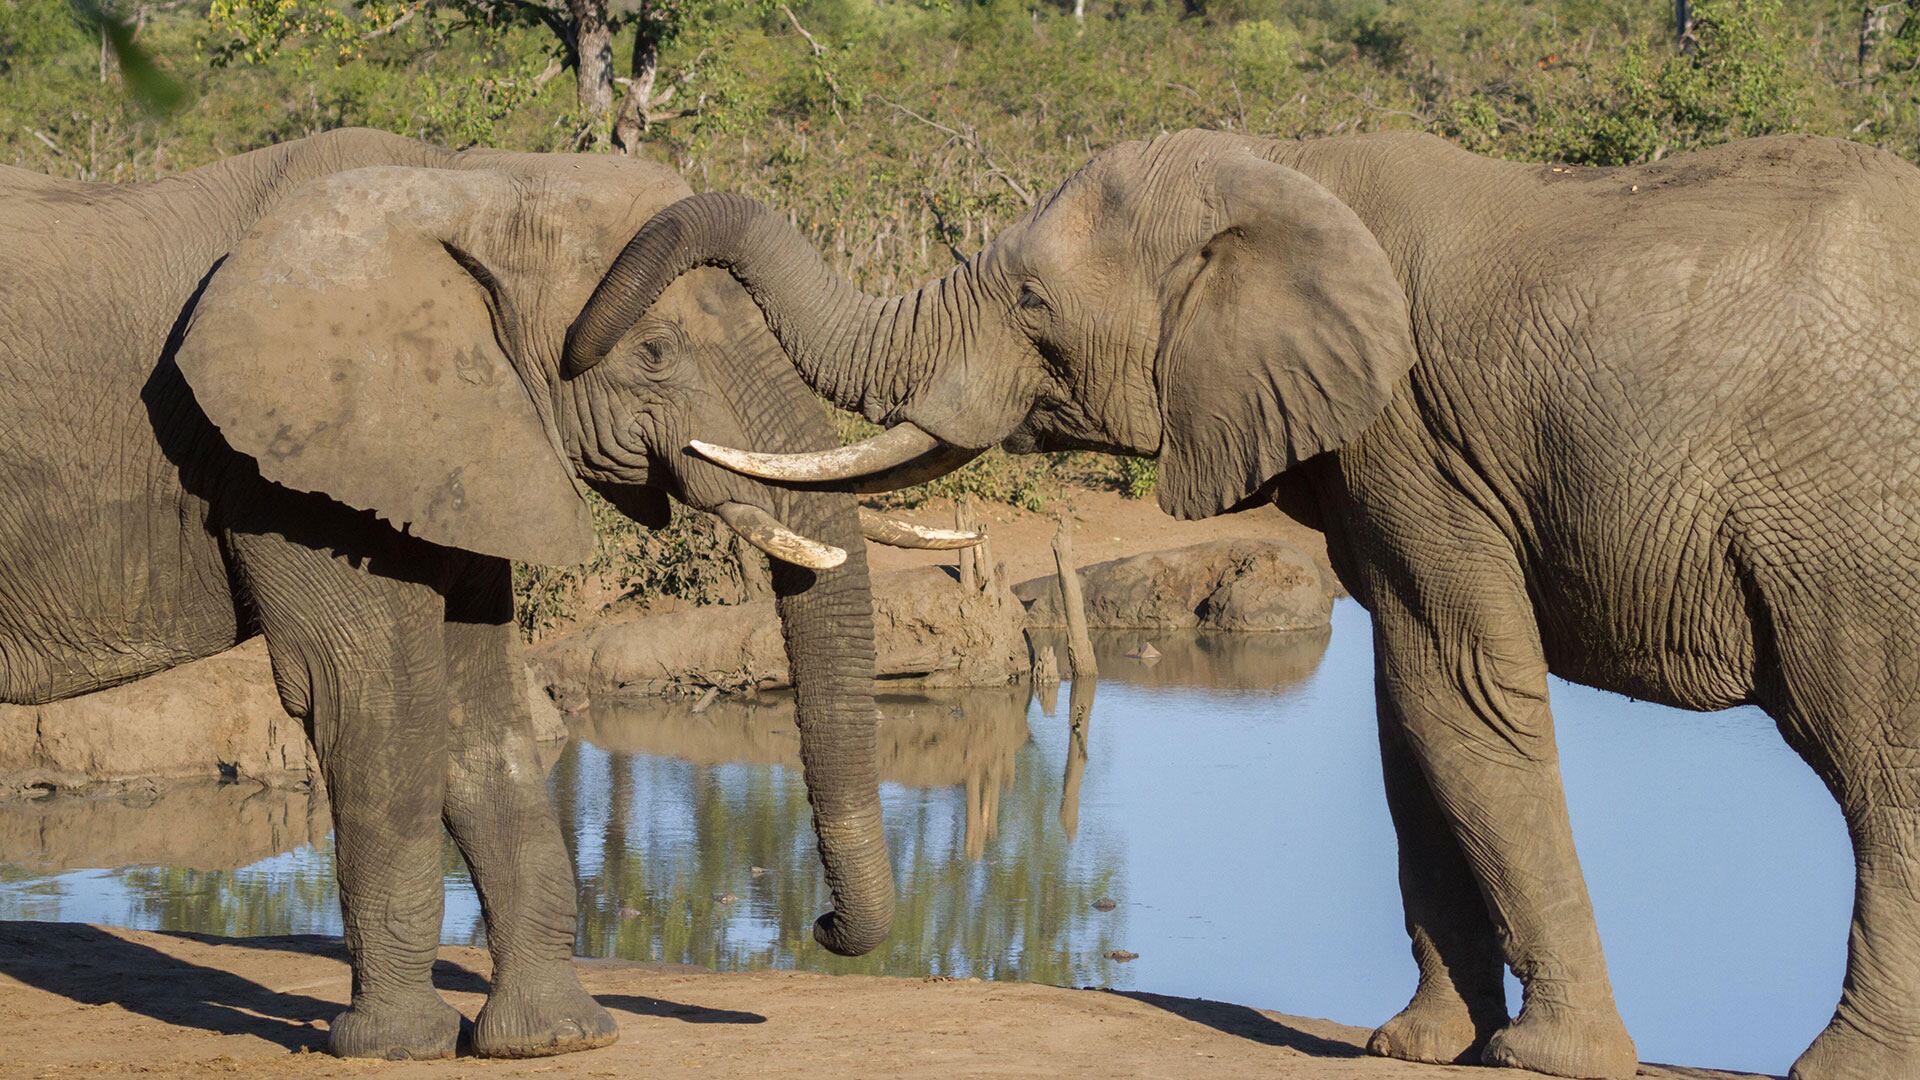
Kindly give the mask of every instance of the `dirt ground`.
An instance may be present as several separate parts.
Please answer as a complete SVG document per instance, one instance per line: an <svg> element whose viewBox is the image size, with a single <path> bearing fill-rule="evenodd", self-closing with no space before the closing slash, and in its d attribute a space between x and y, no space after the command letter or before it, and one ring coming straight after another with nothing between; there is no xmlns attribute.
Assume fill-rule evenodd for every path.
<svg viewBox="0 0 1920 1080"><path fill-rule="evenodd" d="M1212 540L1248 537L1285 539L1324 561L1324 537L1298 524L1270 506L1194 522L1179 521L1163 513L1152 498L1130 501L1116 492L1071 489L1059 504L1040 514L1003 504L980 504L979 511L995 558L1007 564L1010 584L1055 571L1051 543L1056 528L1055 515L1063 507L1071 520L1074 562L1080 566L1144 552L1185 546ZM954 563L956 553L915 551L869 544L868 558L875 573L914 566ZM888 510L887 515L925 524L952 527L954 504L944 498L911 510Z"/></svg>
<svg viewBox="0 0 1920 1080"><path fill-rule="evenodd" d="M323 1054L327 1024L348 997L349 975L339 942L313 937L226 939L48 923L0 923L0 1075L10 1078L272 1076L407 1080L538 1076L560 1078L781 1076L787 1080L989 1077L1261 1077L1267 1080L1403 1080L1531 1076L1418 1066L1366 1057L1360 1050L1364 1030L1234 1005L1138 993L1064 989L1037 985L782 973L716 974L680 967L582 960L582 981L621 1023L621 1041L612 1047L564 1057L515 1062L468 1058L420 1063L341 1061ZM449 1001L470 1018L481 1004L487 965L483 951L443 947L435 979ZM1643 1077L1704 1078L1731 1074L1648 1066Z"/></svg>

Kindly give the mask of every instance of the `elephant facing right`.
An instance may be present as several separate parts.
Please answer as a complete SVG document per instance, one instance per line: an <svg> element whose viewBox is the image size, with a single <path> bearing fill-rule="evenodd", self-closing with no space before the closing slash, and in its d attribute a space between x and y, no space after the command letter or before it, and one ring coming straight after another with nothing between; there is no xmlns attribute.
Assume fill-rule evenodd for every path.
<svg viewBox="0 0 1920 1080"><path fill-rule="evenodd" d="M1759 704L1840 802L1856 852L1857 886L1846 979L1833 1020L1793 1068L1798 1080L1920 1079L1920 169L1856 143L1801 137L1761 138L1626 169L1571 169L1483 159L1430 136L1397 133L1292 142L1190 130L1107 149L949 276L902 297L867 297L831 271L782 215L733 195L690 196L646 222L569 332L569 369L589 369L677 275L696 265L724 266L744 285L813 389L891 428L858 448L778 456L693 444L716 463L775 481L870 490L923 479L999 443L1017 451L1088 449L1159 457L1161 506L1191 519L1274 501L1324 530L1335 569L1374 619L1379 732L1408 930L1421 977L1411 1003L1372 1036L1374 1053L1433 1062L1485 1061L1574 1077L1630 1077L1637 1056L1616 1007L1561 788L1547 674L1692 710ZM1524 984L1524 1008L1508 1017L1502 968Z"/></svg>

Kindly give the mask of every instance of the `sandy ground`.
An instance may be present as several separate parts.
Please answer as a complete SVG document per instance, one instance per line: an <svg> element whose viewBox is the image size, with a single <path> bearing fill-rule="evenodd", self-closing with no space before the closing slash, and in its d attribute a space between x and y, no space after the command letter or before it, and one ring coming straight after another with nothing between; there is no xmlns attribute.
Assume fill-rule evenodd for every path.
<svg viewBox="0 0 1920 1080"><path fill-rule="evenodd" d="M1081 566L1143 552L1179 547L1213 540L1249 537L1286 539L1324 560L1324 538L1269 506L1194 522L1179 521L1163 513L1152 498L1130 501L1116 492L1073 489L1046 513L1034 513L1004 504L980 504L979 511L995 558L1007 564L1010 584L1055 571L1050 545L1056 529L1056 515L1063 510L1071 520L1074 563ZM954 563L955 553L910 551L869 544L869 564L877 572L922 565ZM954 511L950 500L936 500L912 510L889 510L888 515L924 524L952 527Z"/></svg>
<svg viewBox="0 0 1920 1080"><path fill-rule="evenodd" d="M619 962L581 961L583 983L619 1019L622 1040L613 1047L564 1057L513 1062L468 1058L422 1063L341 1061L322 1054L328 1022L348 997L349 975L339 942L313 937L226 939L47 923L0 923L0 1076L54 1078L129 1075L162 1078L219 1076L438 1078L723 1077L777 1075L789 1080L861 1077L1262 1077L1268 1080L1517 1077L1527 1075L1408 1065L1363 1056L1361 1029L1225 1004L1168 997L1018 984L779 973L729 974ZM471 1018L481 1003L488 963L481 950L443 948L435 979L449 1001ZM1704 1078L1729 1074L1648 1066L1642 1076Z"/></svg>

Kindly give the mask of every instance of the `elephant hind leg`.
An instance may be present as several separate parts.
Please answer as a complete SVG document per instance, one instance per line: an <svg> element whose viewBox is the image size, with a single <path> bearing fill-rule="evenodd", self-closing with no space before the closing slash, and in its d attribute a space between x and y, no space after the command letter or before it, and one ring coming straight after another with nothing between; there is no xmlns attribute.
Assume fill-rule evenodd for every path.
<svg viewBox="0 0 1920 1080"><path fill-rule="evenodd" d="M1857 880L1845 982L1834 1018L1792 1069L1796 1080L1920 1080L1920 637L1909 613L1876 612L1872 600L1852 605L1830 595L1824 608L1805 603L1775 608L1778 681L1762 690L1763 700L1791 745L1816 769L1841 806L1854 849Z"/></svg>
<svg viewBox="0 0 1920 1080"><path fill-rule="evenodd" d="M509 565L502 559L477 559L463 581L450 591L445 637L452 708L445 819L469 867L481 901L493 963L492 990L475 1023L474 1050L497 1058L543 1056L608 1045L618 1037L616 1022L579 984L572 961L576 915L575 878L538 759L513 624Z"/></svg>
<svg viewBox="0 0 1920 1080"><path fill-rule="evenodd" d="M424 553L425 545L366 529L357 533L343 510L309 506L308 513L341 517L343 542L328 551L293 541L276 531L235 529L229 539L237 568L260 618L281 696L289 712L306 721L329 792L345 938L353 967L352 1005L331 1025L330 1048L340 1056L425 1059L453 1056L461 1027L461 1016L439 997L430 980L443 914L441 811L445 783L448 717L440 627L445 605L435 584L385 576L376 568L404 562L418 570L440 556ZM308 498L275 489L251 503L265 516ZM349 554L347 537L368 537L369 548Z"/></svg>

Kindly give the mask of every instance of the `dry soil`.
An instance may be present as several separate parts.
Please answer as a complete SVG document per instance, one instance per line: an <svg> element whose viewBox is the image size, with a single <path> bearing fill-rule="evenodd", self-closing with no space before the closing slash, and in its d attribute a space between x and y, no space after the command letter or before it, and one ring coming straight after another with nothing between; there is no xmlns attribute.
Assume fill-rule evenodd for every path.
<svg viewBox="0 0 1920 1080"><path fill-rule="evenodd" d="M421 1078L645 1078L782 1076L783 1080L844 1080L855 1077L1214 1078L1413 1080L1506 1080L1527 1075L1408 1065L1363 1056L1360 1029L1234 1005L1152 995L1017 984L782 973L722 974L634 963L581 961L582 981L619 1020L622 1040L611 1048L555 1058L513 1062L460 1058L436 1063L341 1061L322 1054L328 1021L348 997L349 975L339 943L312 937L226 939L46 923L0 923L0 1076L57 1078L132 1075L154 1078L223 1076ZM448 1000L470 1018L481 1003L488 968L483 951L449 947L442 950L435 978ZM1642 1076L1704 1078L1730 1075L1650 1066Z"/></svg>

